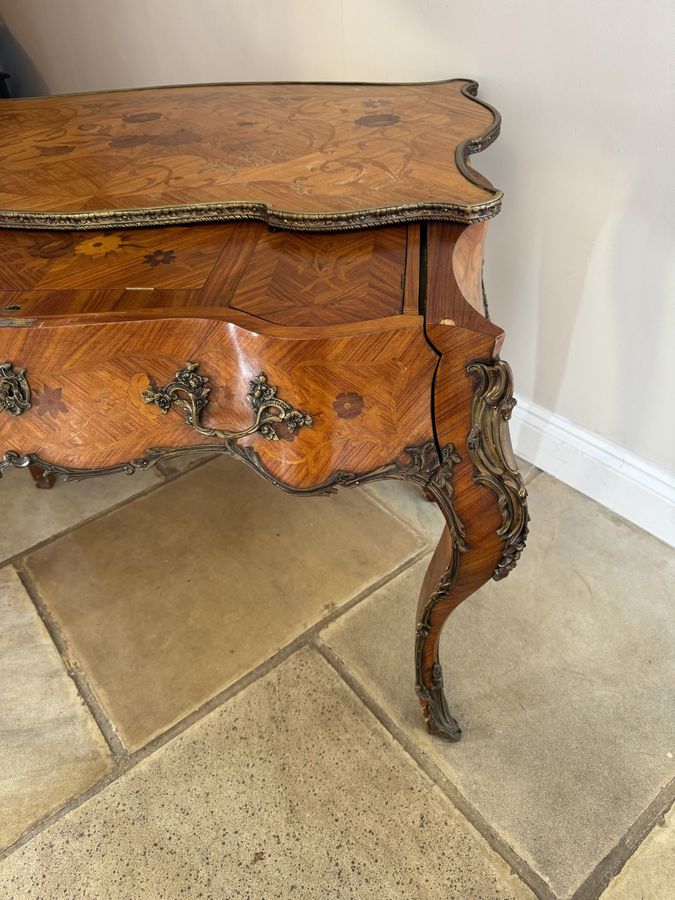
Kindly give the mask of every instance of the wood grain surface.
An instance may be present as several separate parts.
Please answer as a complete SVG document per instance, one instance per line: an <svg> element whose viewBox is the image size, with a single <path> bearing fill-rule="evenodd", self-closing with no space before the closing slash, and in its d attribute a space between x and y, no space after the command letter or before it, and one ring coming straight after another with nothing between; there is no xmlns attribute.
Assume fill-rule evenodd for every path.
<svg viewBox="0 0 675 900"><path fill-rule="evenodd" d="M400 314L406 301L406 312L418 314L419 226L389 226L358 232L332 232L311 235L272 230L260 221L206 225L89 232L70 232L0 229L0 319L95 312L190 307L237 309L278 325L313 326L370 320Z"/></svg>
<svg viewBox="0 0 675 900"><path fill-rule="evenodd" d="M444 223L430 223L427 227L427 275L426 332L428 340L441 356L434 376L433 413L439 446L454 445L460 460L453 468L453 507L465 531L466 551L459 553L452 540L451 521L445 528L425 576L418 603L418 621L445 574L457 561L457 574L450 591L439 591L430 616L430 630L423 646L420 676L424 686L431 688L434 682L434 668L438 665L440 634L447 618L456 607L492 577L501 555L503 544L497 532L503 522L495 494L476 482L468 448L472 427L473 384L466 367L479 359L487 363L493 360L502 344L505 332L478 312L482 307L481 270L485 227L481 224L466 226ZM430 713L425 700L420 701L429 728ZM450 682L453 673L446 670L445 679Z"/></svg>
<svg viewBox="0 0 675 900"><path fill-rule="evenodd" d="M271 475L295 487L317 486L337 470L365 472L396 459L405 446L427 440L434 433L431 418L431 386L437 358L425 339L420 317L397 317L372 325L316 329L261 329L259 333L229 322L184 316L78 324L42 322L39 328L21 325L0 329L0 352L18 368L26 368L33 395L31 410L19 417L0 415L0 450L39 455L41 459L74 468L102 468L142 457L150 447L185 447L215 443L213 438L202 437L185 423L185 413L174 409L165 415L155 406L145 404L141 391L168 383L187 361L200 363L200 372L209 377L212 390L203 421L211 427L240 430L251 424L252 412L246 400L250 379L262 372L278 390L278 396L313 417L314 424L274 442L251 436L240 443L252 445Z"/></svg>
<svg viewBox="0 0 675 900"><path fill-rule="evenodd" d="M343 473L411 476L407 447L427 448L414 478L437 500L448 522L420 592L415 650L419 695L428 728L454 741L459 733L443 699L438 651L441 630L449 613L494 574L507 544L500 535L499 464L481 484L470 363L494 363L504 332L484 315L481 273L487 219L498 211L502 196L465 161L497 136L500 118L492 109L474 99L475 83L458 80L418 85L261 84L161 88L1 102L0 119L5 151L0 165L0 258L0 358L25 371L32 393L30 408L15 416L0 412L0 452L17 465L26 454L71 469L102 469L142 458L154 447L182 449L219 443L189 427L185 411L173 406L167 414L143 399L143 391L165 387L188 362L196 362L212 389L200 420L207 427L239 431L251 426L250 381L262 372L282 400L312 418L295 432L279 424L278 441L252 435L239 440L244 456L272 480L301 491L318 487Z"/></svg>
<svg viewBox="0 0 675 900"><path fill-rule="evenodd" d="M499 119L494 110L473 98L477 85L465 79L423 84L232 84L171 87L3 101L0 111L3 152L0 164L0 225L62 228L224 220L239 217L257 217L288 228L342 228L434 217L465 222L488 217L498 212L502 194L465 164L465 157L487 145L498 133Z"/></svg>

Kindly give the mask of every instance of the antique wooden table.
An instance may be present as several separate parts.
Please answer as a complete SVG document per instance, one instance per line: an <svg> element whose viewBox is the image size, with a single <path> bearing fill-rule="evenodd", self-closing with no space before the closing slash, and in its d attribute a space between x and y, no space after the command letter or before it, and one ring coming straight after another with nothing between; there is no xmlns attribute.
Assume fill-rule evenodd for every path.
<svg viewBox="0 0 675 900"><path fill-rule="evenodd" d="M415 481L439 505L447 524L422 586L414 645L417 690L428 730L455 741L461 733L446 704L438 655L440 629L449 613L488 579L506 576L523 549L527 528L526 494L510 448L507 423L513 404L510 367L498 356L504 332L489 320L482 290L482 251L488 220L500 210L501 193L469 166L469 155L486 147L499 133L499 114L477 98L475 82L454 79L438 83L393 85L295 83L187 86L0 101L0 227L0 467L29 465L70 479L145 468L168 456L207 448L237 457L279 488L298 494L317 494L385 478Z"/></svg>

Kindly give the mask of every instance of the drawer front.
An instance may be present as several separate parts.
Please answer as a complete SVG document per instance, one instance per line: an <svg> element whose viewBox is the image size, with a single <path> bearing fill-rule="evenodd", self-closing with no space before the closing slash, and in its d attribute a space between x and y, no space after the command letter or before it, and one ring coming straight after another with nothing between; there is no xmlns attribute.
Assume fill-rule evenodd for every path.
<svg viewBox="0 0 675 900"><path fill-rule="evenodd" d="M0 411L0 454L34 455L47 462L71 469L101 470L145 458L152 449L235 445L250 456L252 450L267 474L297 488L318 486L337 472L368 472L397 458L406 446L421 444L432 436L431 389L437 358L425 340L420 320L412 318L380 321L376 330L345 333L344 326L325 336L307 329L262 334L233 323L201 318L166 318L71 324L14 325L0 329L0 359L7 362L4 385L9 398L21 395L20 370L24 370L30 396L28 409Z"/></svg>

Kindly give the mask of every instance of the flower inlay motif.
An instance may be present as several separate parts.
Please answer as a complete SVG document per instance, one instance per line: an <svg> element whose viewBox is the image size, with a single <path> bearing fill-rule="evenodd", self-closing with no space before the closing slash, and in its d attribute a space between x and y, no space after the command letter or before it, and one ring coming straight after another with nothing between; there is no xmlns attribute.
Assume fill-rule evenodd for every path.
<svg viewBox="0 0 675 900"><path fill-rule="evenodd" d="M91 257L104 256L109 253L113 253L119 249L122 244L122 239L118 234L112 233L104 234L94 235L78 243L73 248L76 253Z"/></svg>
<svg viewBox="0 0 675 900"><path fill-rule="evenodd" d="M144 256L144 263L154 268L162 264L170 264L174 262L176 258L175 252L172 249L167 251L159 249L151 253Z"/></svg>
<svg viewBox="0 0 675 900"><path fill-rule="evenodd" d="M333 407L338 417L344 419L350 419L359 416L362 411L364 403L362 396L354 392L344 392L337 395Z"/></svg>
<svg viewBox="0 0 675 900"><path fill-rule="evenodd" d="M34 397L34 405L39 416L42 417L48 415L53 418L57 418L60 412L67 412L68 408L63 402L61 398L62 394L62 388L53 389L45 385L42 391Z"/></svg>

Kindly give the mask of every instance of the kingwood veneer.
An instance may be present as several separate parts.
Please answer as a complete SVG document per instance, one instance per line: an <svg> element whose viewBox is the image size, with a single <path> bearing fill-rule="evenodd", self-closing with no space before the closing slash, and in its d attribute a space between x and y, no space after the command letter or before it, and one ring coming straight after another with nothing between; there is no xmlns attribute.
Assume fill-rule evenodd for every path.
<svg viewBox="0 0 675 900"><path fill-rule="evenodd" d="M514 567L527 535L526 494L510 448L507 425L513 402L510 368L498 356L504 332L489 320L483 299L481 269L487 220L500 210L501 196L466 160L497 136L500 121L494 109L475 99L476 83L456 80L420 85L265 84L192 86L77 95L1 102L0 240L0 468L13 464L73 478L145 468L168 455L207 448L238 457L284 490L302 494L325 493L383 478L411 479L439 504L447 524L421 589L415 645L417 689L428 730L455 741L460 732L445 703L438 653L439 634L449 612L490 577L501 578Z"/></svg>

